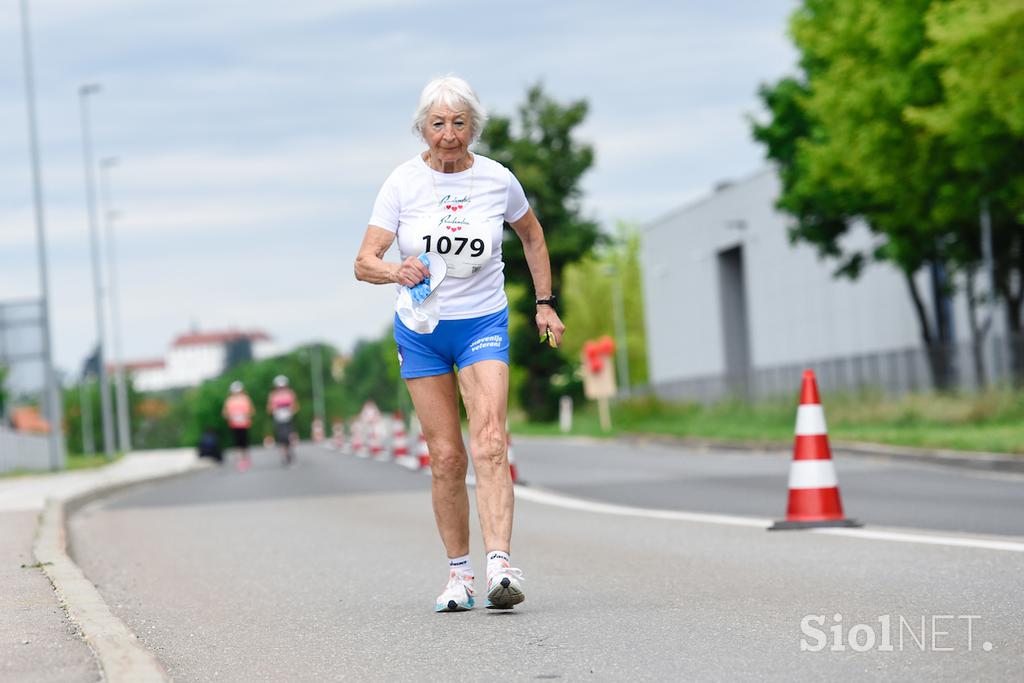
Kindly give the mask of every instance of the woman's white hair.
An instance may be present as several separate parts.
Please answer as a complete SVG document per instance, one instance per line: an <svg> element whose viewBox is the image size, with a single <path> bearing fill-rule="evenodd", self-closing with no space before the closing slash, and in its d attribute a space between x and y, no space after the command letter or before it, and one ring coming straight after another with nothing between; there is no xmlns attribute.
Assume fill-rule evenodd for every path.
<svg viewBox="0 0 1024 683"><path fill-rule="evenodd" d="M428 114L432 108L442 105L452 110L469 110L472 133L472 142L477 142L487 120L487 113L472 87L464 79L450 75L431 80L424 88L413 117L413 132L422 137Z"/></svg>

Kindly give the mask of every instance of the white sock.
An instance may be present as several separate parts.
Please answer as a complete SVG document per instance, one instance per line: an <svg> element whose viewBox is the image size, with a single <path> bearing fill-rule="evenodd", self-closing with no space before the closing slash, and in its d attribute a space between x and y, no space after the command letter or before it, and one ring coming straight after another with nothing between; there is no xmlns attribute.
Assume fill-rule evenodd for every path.
<svg viewBox="0 0 1024 683"><path fill-rule="evenodd" d="M504 567L506 563L510 564L510 559L509 554L503 551L488 551L487 556L487 572L489 576Z"/></svg>
<svg viewBox="0 0 1024 683"><path fill-rule="evenodd" d="M471 576L475 576L469 554L460 557L448 559L449 569L454 569L464 575Z"/></svg>

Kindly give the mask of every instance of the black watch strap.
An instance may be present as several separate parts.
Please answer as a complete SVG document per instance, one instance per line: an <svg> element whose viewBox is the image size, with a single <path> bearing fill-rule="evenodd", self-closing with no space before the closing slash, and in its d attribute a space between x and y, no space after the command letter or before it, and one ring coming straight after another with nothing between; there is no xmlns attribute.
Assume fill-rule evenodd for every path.
<svg viewBox="0 0 1024 683"><path fill-rule="evenodd" d="M557 311L557 297L553 295L551 297L542 299L536 299L536 305L545 305L549 306Z"/></svg>

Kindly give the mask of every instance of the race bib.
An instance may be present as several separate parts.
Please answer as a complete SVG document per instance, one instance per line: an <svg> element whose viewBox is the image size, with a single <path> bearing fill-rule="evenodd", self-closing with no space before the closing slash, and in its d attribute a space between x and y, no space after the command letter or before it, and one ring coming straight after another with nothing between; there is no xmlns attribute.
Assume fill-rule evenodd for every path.
<svg viewBox="0 0 1024 683"><path fill-rule="evenodd" d="M468 210L468 206L464 202L446 202L439 211L430 214L422 225L421 246L424 252L434 252L441 255L448 265L447 276L466 279L480 271L488 262L492 253L492 246L491 242L492 226L485 218Z"/></svg>
<svg viewBox="0 0 1024 683"><path fill-rule="evenodd" d="M248 419L248 414L244 413L234 413L230 415L230 421L235 424L240 424L245 423Z"/></svg>
<svg viewBox="0 0 1024 683"><path fill-rule="evenodd" d="M286 406L278 407L273 410L273 416L276 422L286 422L291 420L293 414L291 408Z"/></svg>

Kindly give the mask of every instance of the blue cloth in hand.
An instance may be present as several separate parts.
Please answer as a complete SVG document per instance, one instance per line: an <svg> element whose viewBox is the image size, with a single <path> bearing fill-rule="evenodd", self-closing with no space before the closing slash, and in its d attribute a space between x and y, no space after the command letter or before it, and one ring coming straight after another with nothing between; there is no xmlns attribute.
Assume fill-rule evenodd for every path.
<svg viewBox="0 0 1024 683"><path fill-rule="evenodd" d="M430 279L428 275L421 283L409 288L412 299L417 303L422 303L431 294ZM429 258L424 254L420 254L418 258L429 269L430 263Z"/></svg>

